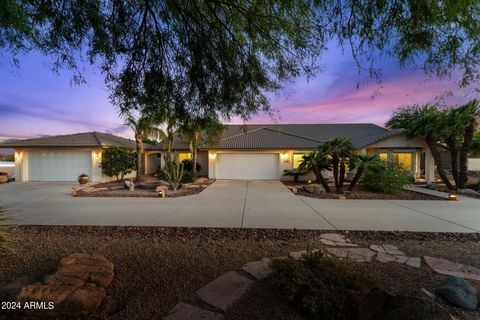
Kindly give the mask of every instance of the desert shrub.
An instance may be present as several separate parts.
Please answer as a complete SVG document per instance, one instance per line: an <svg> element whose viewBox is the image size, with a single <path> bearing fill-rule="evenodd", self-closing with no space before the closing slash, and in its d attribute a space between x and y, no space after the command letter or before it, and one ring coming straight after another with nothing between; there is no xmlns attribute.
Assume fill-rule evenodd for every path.
<svg viewBox="0 0 480 320"><path fill-rule="evenodd" d="M101 164L102 170L103 173L108 176L111 177L115 176L117 180L122 180L124 176L132 172L136 167L136 153L131 151L126 148L117 146L113 146L107 149L103 152Z"/></svg>
<svg viewBox="0 0 480 320"><path fill-rule="evenodd" d="M358 274L348 269L345 265L337 263L321 251L307 253L301 260L290 259L286 260L274 260L272 264L273 272L269 280L278 293L288 299L296 309L306 314L309 319L356 319L357 306L361 297L367 290L369 286L367 281Z"/></svg>
<svg viewBox="0 0 480 320"><path fill-rule="evenodd" d="M196 174L194 172L190 171L183 173L183 175L181 181L181 183L190 183L196 180Z"/></svg>
<svg viewBox="0 0 480 320"><path fill-rule="evenodd" d="M8 214L7 210L3 207L2 207L0 203L0 255L4 255L8 248L9 237L7 236L9 235L7 223L9 219L8 218Z"/></svg>
<svg viewBox="0 0 480 320"><path fill-rule="evenodd" d="M182 163L185 171L189 172L193 171L193 160L189 159L186 159L182 160ZM201 170L201 165L197 162L196 166L196 170L197 172Z"/></svg>
<svg viewBox="0 0 480 320"><path fill-rule="evenodd" d="M285 169L283 175L286 176L293 176L294 178L294 182L298 182L299 181L299 177L303 175L308 174L309 171L303 168L295 168L291 169Z"/></svg>
<svg viewBox="0 0 480 320"><path fill-rule="evenodd" d="M382 164L382 169L377 172L366 172L363 179L363 183L365 187L369 190L382 193L389 194L398 194L403 191L404 187L412 182L412 173L404 169L401 165L391 162L387 162L383 161ZM414 176L413 179L414 182Z"/></svg>

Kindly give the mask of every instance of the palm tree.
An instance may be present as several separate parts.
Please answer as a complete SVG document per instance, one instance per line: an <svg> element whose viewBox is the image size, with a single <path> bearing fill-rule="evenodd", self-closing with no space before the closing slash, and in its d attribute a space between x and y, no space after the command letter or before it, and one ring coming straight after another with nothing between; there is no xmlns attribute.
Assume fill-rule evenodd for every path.
<svg viewBox="0 0 480 320"><path fill-rule="evenodd" d="M450 181L444 169L440 156L439 142L445 140L449 133L448 122L445 113L440 111L437 105L427 105L421 106L416 105L406 108L401 108L395 112L385 125L391 129L403 129L408 139L419 138L424 139L430 150L439 175L442 180L449 190L454 190L455 188Z"/></svg>
<svg viewBox="0 0 480 320"><path fill-rule="evenodd" d="M339 193L343 192L344 181L346 170L346 166L353 151L353 145L350 139L342 138L335 138L325 142L320 148L331 160L336 191Z"/></svg>
<svg viewBox="0 0 480 320"><path fill-rule="evenodd" d="M325 178L323 177L322 172L324 170L331 170L331 163L326 154L323 151L319 150L310 153L302 157L303 159L299 166L299 170L306 170L311 171L315 174L317 183L319 183L322 185L326 192L330 193L332 192Z"/></svg>
<svg viewBox="0 0 480 320"><path fill-rule="evenodd" d="M154 139L156 140L162 138L162 131L156 126L161 123L160 119L151 116L143 115L136 117L129 112L122 114L125 121L125 125L129 126L134 132L135 139L136 145L137 159L136 172L136 178L137 182L141 182L143 167L142 156L144 152L144 139Z"/></svg>
<svg viewBox="0 0 480 320"><path fill-rule="evenodd" d="M190 151L192 155L193 169L193 173L196 174L197 165L197 158L198 148L205 145L214 146L220 141L224 129L224 125L222 125L216 117L208 117L200 118L186 117L183 121L178 130L183 140L189 144Z"/></svg>
<svg viewBox="0 0 480 320"><path fill-rule="evenodd" d="M356 170L355 175L346 191L351 192L360 180L364 173L367 171L377 172L382 168L380 160L377 155L373 154L361 155L363 154L352 154L350 158L349 165L349 170Z"/></svg>

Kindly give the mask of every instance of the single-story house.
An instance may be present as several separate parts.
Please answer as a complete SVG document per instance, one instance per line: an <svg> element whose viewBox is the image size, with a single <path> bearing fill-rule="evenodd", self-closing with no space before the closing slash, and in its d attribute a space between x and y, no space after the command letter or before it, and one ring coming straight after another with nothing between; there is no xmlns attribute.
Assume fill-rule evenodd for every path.
<svg viewBox="0 0 480 320"><path fill-rule="evenodd" d="M408 140L401 130L389 130L374 124L268 124L266 125L226 125L222 138L216 146L204 146L199 149L197 160L201 167L199 174L214 179L289 179L283 176L283 170L298 167L303 155L314 150L325 141L337 137L343 137L351 139L355 148L361 153L375 153L385 160L399 162L414 173L417 178L424 178L429 181L434 181L434 161L426 143L420 139ZM74 181L80 173L84 172L90 175L92 181L108 181L109 177L103 176L100 165L102 150L113 145L119 145L131 148L135 147L135 141L103 133L94 132L15 141L0 143L0 147L15 147L16 173L17 181ZM146 174L155 173L162 164L164 151L164 147L160 144L155 146L146 145L144 157ZM181 160L190 157L188 145L177 139L172 148L178 153Z"/></svg>

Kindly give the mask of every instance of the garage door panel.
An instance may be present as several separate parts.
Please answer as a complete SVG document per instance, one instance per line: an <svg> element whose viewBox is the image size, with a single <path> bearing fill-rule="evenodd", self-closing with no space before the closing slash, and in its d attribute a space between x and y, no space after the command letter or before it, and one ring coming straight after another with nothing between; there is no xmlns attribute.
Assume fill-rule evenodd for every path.
<svg viewBox="0 0 480 320"><path fill-rule="evenodd" d="M227 154L218 154L216 165L216 175L217 179L240 179L273 180L279 179L279 155L272 153L259 154L251 153L231 153Z"/></svg>
<svg viewBox="0 0 480 320"><path fill-rule="evenodd" d="M43 151L28 151L28 181L76 181L79 174L85 173L91 176L91 151L68 151L47 150Z"/></svg>

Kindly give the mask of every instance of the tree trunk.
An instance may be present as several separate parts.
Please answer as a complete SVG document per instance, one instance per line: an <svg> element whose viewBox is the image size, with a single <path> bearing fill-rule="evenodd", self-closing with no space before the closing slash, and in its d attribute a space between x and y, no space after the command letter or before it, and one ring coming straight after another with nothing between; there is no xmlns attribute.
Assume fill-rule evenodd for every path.
<svg viewBox="0 0 480 320"><path fill-rule="evenodd" d="M316 177L317 183L319 183L322 185L326 192L331 193L331 190L327 182L321 173L321 170L316 166L312 166L312 170L314 173Z"/></svg>
<svg viewBox="0 0 480 320"><path fill-rule="evenodd" d="M141 182L142 173L143 169L142 159L143 151L144 151L143 142L141 138L137 137L136 140L137 161L137 167L136 178L137 182Z"/></svg>
<svg viewBox="0 0 480 320"><path fill-rule="evenodd" d="M431 152L434 159L435 164L437 168L437 171L443 182L444 182L448 189L453 190L455 190L455 188L451 183L448 178L443 168L443 166L440 159L440 153L439 153L436 140L431 137L426 137L426 139L425 140L429 147Z"/></svg>
<svg viewBox="0 0 480 320"><path fill-rule="evenodd" d="M458 188L459 184L459 174L458 155L457 144L453 136L449 136L447 139L447 144L449 149L450 157L451 168L453 179L454 177L455 184Z"/></svg>
<svg viewBox="0 0 480 320"><path fill-rule="evenodd" d="M345 175L346 171L346 169L344 161L342 160L340 163L340 167L339 180L337 192L339 193L343 193Z"/></svg>
<svg viewBox="0 0 480 320"><path fill-rule="evenodd" d="M194 135L194 137L192 143L192 152L193 168L192 170L195 176L197 175L197 144L198 136L196 132Z"/></svg>
<svg viewBox="0 0 480 320"><path fill-rule="evenodd" d="M334 180L335 186L335 188L338 192L339 186L339 161L338 156L334 155L332 157L332 165Z"/></svg>
<svg viewBox="0 0 480 320"><path fill-rule="evenodd" d="M476 124L476 120L472 119L469 124L464 133L463 142L460 150L459 169L460 169L459 176L459 181L458 185L457 185L459 189L464 189L468 180L468 153L472 142Z"/></svg>
<svg viewBox="0 0 480 320"><path fill-rule="evenodd" d="M297 183L298 183L299 179L299 174L295 174L293 175L294 177L294 182Z"/></svg>
<svg viewBox="0 0 480 320"><path fill-rule="evenodd" d="M364 167L360 166L362 167L358 167L357 171L349 186L347 190L351 192L357 184L362 176L364 171Z"/></svg>

